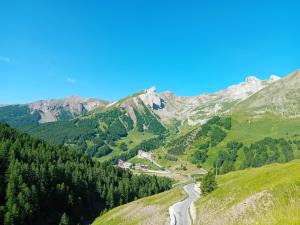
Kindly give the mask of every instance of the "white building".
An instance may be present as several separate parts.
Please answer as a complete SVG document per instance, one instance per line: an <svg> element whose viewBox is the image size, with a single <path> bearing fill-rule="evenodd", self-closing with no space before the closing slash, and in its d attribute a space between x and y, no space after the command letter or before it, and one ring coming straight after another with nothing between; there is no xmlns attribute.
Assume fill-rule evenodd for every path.
<svg viewBox="0 0 300 225"><path fill-rule="evenodd" d="M154 159L155 157L155 155L151 152L147 152L140 150L138 152L138 158L139 158Z"/></svg>

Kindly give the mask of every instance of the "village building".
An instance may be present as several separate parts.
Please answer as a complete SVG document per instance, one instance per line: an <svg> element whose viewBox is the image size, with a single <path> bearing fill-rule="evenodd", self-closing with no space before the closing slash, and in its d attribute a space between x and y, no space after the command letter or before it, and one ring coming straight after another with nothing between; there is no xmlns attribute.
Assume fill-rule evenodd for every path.
<svg viewBox="0 0 300 225"><path fill-rule="evenodd" d="M150 152L147 152L140 150L138 152L138 158L143 158L150 159L150 160L155 158L155 157L154 153Z"/></svg>

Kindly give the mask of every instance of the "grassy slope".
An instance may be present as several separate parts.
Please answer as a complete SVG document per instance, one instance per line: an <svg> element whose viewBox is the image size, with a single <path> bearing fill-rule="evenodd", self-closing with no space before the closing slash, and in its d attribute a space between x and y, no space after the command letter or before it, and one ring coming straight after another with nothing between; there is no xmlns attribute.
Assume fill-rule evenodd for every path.
<svg viewBox="0 0 300 225"><path fill-rule="evenodd" d="M128 132L128 136L117 141L116 144L117 146L115 147L111 146L113 150L112 153L100 158L97 159L101 162L102 162L122 153L122 152L119 148L119 144L123 142L128 146L128 149L132 149L143 141L155 136L152 133L148 132L139 132L135 129L132 130Z"/></svg>
<svg viewBox="0 0 300 225"><path fill-rule="evenodd" d="M289 119L280 117L276 117L269 115L264 118L256 119L252 118L249 120L248 118L237 115L232 115L232 127L223 141L215 147L209 149L208 154L208 158L203 165L204 169L209 169L213 167L213 163L215 160L219 151L227 148L226 146L229 141L238 141L247 146L266 137L281 138L291 139L295 135L300 135L300 118ZM168 147L162 146L158 149L153 151L160 156L156 160L159 164L168 169L180 174L195 174L199 172L195 165L192 165L191 160L191 155L198 146L198 145L193 144L187 148L185 154L177 156L179 161L170 161L165 159L164 157L168 150ZM191 127L179 133L172 134L167 138L167 142L172 143L174 139L180 138L192 129ZM238 170L244 159L244 154L242 148L238 152L238 157L235 166ZM187 168L187 171L175 170L184 164ZM300 151L294 151L295 158L300 158ZM299 140L299 137L295 138Z"/></svg>
<svg viewBox="0 0 300 225"><path fill-rule="evenodd" d="M169 218L168 209L171 205L187 196L182 192L182 188L178 186L169 191L162 193L149 197L135 201L125 205L113 209L95 220L92 225L100 225L104 224L115 225L132 225L155 224L166 224Z"/></svg>
<svg viewBox="0 0 300 225"><path fill-rule="evenodd" d="M203 166L206 168L211 168L218 152L221 150L226 148L226 144L231 141L238 141L248 146L252 143L262 139L266 137L281 138L286 138L291 137L294 135L300 135L300 118L288 119L280 117L276 117L269 115L267 117L259 119L253 119L248 120L248 118L240 117L237 115L233 115L232 120L232 127L230 131L224 140L217 146L209 150L208 155L209 156L207 160ZM244 156L241 149L239 155L236 165L238 168ZM298 157L297 155L294 156Z"/></svg>
<svg viewBox="0 0 300 225"><path fill-rule="evenodd" d="M231 141L238 141L242 143L247 146L266 137L281 138L290 138L296 135L300 135L300 118L289 119L280 117L276 117L269 115L264 118L256 119L252 118L250 119L236 115L232 115L232 127L223 141L215 147L209 149L208 153L208 157L206 161L202 166L207 169L212 168L215 159L219 151L226 148L227 143ZM156 153L162 157L156 160L163 166L167 168L171 168L176 166L185 165L190 165L190 155L197 149L198 145L193 145L186 149L186 152L182 155L178 156L178 161L173 161L165 160L164 156L167 152L168 148L164 147L155 150ZM237 170L244 158L243 150L241 148L238 152L238 158L236 164ZM189 130L188 131L171 135L167 141L171 143L173 139L179 138L187 133ZM295 157L299 158L300 154L299 152L296 152Z"/></svg>
<svg viewBox="0 0 300 225"><path fill-rule="evenodd" d="M233 172L226 175L219 176L217 180L219 185L218 189L196 202L197 213L198 215L197 224L212 224L216 225L221 224L246 224L245 220L251 224L264 225L268 224L285 225L293 225L300 224L300 160L295 160L285 164L274 164L258 168ZM259 194L256 193L264 193L262 198L258 198Z"/></svg>

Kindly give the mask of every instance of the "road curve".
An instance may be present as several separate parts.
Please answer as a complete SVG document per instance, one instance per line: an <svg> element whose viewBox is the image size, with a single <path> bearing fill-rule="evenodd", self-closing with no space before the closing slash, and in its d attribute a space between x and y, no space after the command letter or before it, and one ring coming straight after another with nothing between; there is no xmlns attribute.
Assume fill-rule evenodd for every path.
<svg viewBox="0 0 300 225"><path fill-rule="evenodd" d="M186 199L182 201L176 203L169 208L170 220L170 225L192 225L189 213L189 209L192 203L198 198L199 198L199 194L195 191L195 183L192 183L184 186L184 190L188 193L189 197Z"/></svg>

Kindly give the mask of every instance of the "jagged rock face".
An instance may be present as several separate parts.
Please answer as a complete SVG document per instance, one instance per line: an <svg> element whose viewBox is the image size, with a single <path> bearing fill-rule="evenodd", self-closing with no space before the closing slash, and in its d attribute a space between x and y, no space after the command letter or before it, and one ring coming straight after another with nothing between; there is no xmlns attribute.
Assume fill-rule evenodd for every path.
<svg viewBox="0 0 300 225"><path fill-rule="evenodd" d="M274 76L271 77L272 80L278 80L269 85L261 91L242 102L234 108L234 113L246 115L252 117L260 117L266 113L270 113L274 115L277 115L285 117L300 117L300 70L299 70L279 80Z"/></svg>
<svg viewBox="0 0 300 225"><path fill-rule="evenodd" d="M183 121L187 121L189 125L193 125L205 122L210 117L216 114L221 114L229 111L236 104L246 99L280 78L274 75L272 75L269 80L261 80L253 76L247 77L245 81L235 85L233 85L224 90L211 94L207 94L191 97L183 97L177 96L169 91L161 93L157 93L155 87L150 88L136 98L139 98L146 106L150 107L153 111L162 121L167 123L174 120Z"/></svg>
<svg viewBox="0 0 300 225"><path fill-rule="evenodd" d="M138 97L142 100L145 105L149 106L154 110L156 110L164 108L165 103L163 99L156 93L156 87L153 87L149 89L145 91L146 92L142 94Z"/></svg>
<svg viewBox="0 0 300 225"><path fill-rule="evenodd" d="M40 113L41 117L40 123L50 122L57 121L62 113L68 113L71 117L75 117L80 115L86 112L88 112L98 107L102 107L107 106L108 102L101 100L89 98L83 98L76 96L71 96L63 99L42 100L35 102L29 104L29 107L32 112L37 111Z"/></svg>

